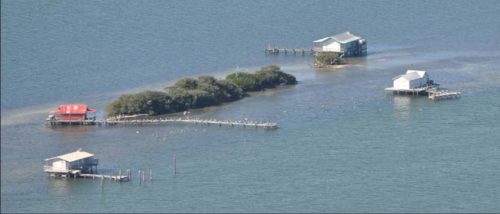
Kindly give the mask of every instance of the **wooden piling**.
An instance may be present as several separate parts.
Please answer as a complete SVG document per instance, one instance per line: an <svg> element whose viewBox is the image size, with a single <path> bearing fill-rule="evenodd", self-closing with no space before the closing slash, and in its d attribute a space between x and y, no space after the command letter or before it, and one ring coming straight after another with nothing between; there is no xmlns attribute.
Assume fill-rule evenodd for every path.
<svg viewBox="0 0 500 214"><path fill-rule="evenodd" d="M175 176L176 174L176 157L174 153L173 160L174 169L173 172Z"/></svg>
<svg viewBox="0 0 500 214"><path fill-rule="evenodd" d="M101 185L101 191L102 193L104 186L103 188L104 184L104 176L101 176L100 187Z"/></svg>

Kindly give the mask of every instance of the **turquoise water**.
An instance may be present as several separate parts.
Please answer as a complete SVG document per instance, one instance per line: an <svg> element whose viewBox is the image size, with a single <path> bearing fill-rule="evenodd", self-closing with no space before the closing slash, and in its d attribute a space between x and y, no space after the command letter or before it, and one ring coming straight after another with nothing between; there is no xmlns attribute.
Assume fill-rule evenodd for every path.
<svg viewBox="0 0 500 214"><path fill-rule="evenodd" d="M271 1L2 1L1 74L1 194L1 212L499 212L500 143L500 27L500 3L496 1L375 1ZM185 125L126 127L72 127L52 129L42 125L48 112L62 102L85 102L103 112L103 106L121 94L146 89L161 89L177 78L205 74L220 76L236 70L251 70L270 63L279 64L284 71L295 75L300 82L296 86L263 92L233 103L197 111L197 116L208 118L268 120L278 122L280 128L276 130ZM263 49L268 43L290 47L308 47L314 39L347 30L367 38L369 54L366 59L354 59L351 66L333 70L317 70L312 67L312 58L308 56L264 56ZM106 182L102 191L98 181L50 179L42 171L43 159L82 148L96 154L103 168L134 169L135 180L128 183ZM462 91L461 99L434 102L424 97L391 96L382 89L391 85L391 78L407 69L426 69L431 77L444 87ZM153 183L138 184L136 172L140 169L153 169ZM177 175L173 173L173 155L176 159Z"/></svg>

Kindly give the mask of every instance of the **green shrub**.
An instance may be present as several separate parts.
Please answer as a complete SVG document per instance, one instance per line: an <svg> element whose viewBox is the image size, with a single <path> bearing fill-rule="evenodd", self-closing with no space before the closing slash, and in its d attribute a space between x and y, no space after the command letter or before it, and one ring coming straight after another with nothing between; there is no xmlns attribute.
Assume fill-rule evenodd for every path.
<svg viewBox="0 0 500 214"><path fill-rule="evenodd" d="M171 113L177 110L171 107L174 106L174 101L171 97L166 94L162 92L150 91L146 91L135 94L128 94L120 96L119 98L106 106L106 110L108 111L110 116L122 115L145 114L153 115L157 115Z"/></svg>
<svg viewBox="0 0 500 214"><path fill-rule="evenodd" d="M119 98L106 106L106 109L109 116L141 114L157 115L178 112L190 109L211 106L240 99L244 97L248 91L253 91L262 90L266 88L272 88L279 85L297 84L296 78L291 75L281 72L278 66L273 65L260 68L255 74L239 72L228 75L225 80L219 80L210 76L201 76L196 79L190 78L184 78L175 82L174 85L166 88L166 92L147 91L134 94L128 94L120 96Z"/></svg>
<svg viewBox="0 0 500 214"><path fill-rule="evenodd" d="M248 73L244 72L237 72L226 76L226 80L236 85L242 89L244 91L256 91L262 89L258 86L260 86L259 81L255 75L253 74Z"/></svg>
<svg viewBox="0 0 500 214"><path fill-rule="evenodd" d="M318 52L315 57L316 64L321 65L332 65L345 64L345 62L343 58L340 53L332 52Z"/></svg>
<svg viewBox="0 0 500 214"><path fill-rule="evenodd" d="M278 85L285 85L296 84L297 82L294 76L285 73L281 71L279 67L275 65L271 65L269 66L263 67L254 74L242 72L239 72L231 74L226 77L226 80L233 83L238 86L244 91L256 91L275 87Z"/></svg>
<svg viewBox="0 0 500 214"><path fill-rule="evenodd" d="M192 89L196 89L198 85L198 84L197 80L187 77L189 78L183 78L175 82L174 87L180 88L188 90Z"/></svg>

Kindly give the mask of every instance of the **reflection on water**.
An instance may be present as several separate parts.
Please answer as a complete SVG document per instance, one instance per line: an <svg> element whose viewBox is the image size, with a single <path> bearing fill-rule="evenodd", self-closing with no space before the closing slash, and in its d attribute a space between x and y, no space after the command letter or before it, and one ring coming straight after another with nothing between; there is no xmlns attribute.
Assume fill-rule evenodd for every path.
<svg viewBox="0 0 500 214"><path fill-rule="evenodd" d="M94 125L82 125L64 126L52 126L48 125L47 127L55 131L62 132L83 132L96 131L94 130L98 127Z"/></svg>
<svg viewBox="0 0 500 214"><path fill-rule="evenodd" d="M405 121L409 120L410 110L411 97L405 96L394 95L393 98L393 104L396 111L394 111L394 114L396 118L400 120Z"/></svg>
<svg viewBox="0 0 500 214"><path fill-rule="evenodd" d="M68 193L72 184L69 182L71 178L59 177L48 177L48 185L50 190L59 195L64 195Z"/></svg>
<svg viewBox="0 0 500 214"><path fill-rule="evenodd" d="M62 126L52 126L48 125L43 129L48 133L53 134L57 141L62 142L73 144L74 143L89 142L89 137L96 135L96 132L105 128L100 126L90 125L84 125Z"/></svg>

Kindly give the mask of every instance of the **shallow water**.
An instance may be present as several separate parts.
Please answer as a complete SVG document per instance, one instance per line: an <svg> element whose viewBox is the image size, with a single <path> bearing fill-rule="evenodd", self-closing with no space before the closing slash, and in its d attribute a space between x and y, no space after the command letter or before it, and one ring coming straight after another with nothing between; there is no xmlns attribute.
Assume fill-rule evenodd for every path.
<svg viewBox="0 0 500 214"><path fill-rule="evenodd" d="M500 27L500 4L495 1L411 1L407 2L325 1L306 2L296 1L147 1L70 2L66 1L2 1L1 168L1 212L143 212L499 212L500 140L500 84ZM260 93L236 102L197 111L197 116L208 118L266 120L278 122L278 130L213 126L177 125L127 127L68 127L53 129L43 125L47 112L62 102L85 102L103 112L103 106L121 94L148 89L160 89L179 77L206 74L222 76L235 70L252 70L270 63L280 64L283 71L296 75L299 85ZM364 59L352 59L352 66L334 70L313 69L311 56L264 56L263 49L268 43L290 47L308 47L314 39L347 30L368 38L369 56ZM102 168L133 169L135 181L125 183L105 182L103 192L97 180L69 180L48 178L42 171L43 159L81 148L96 154ZM407 69L427 69L431 78L445 87L463 92L461 99L434 102L424 97L391 96L382 89L391 85L391 78ZM153 182L140 185L136 179L138 169L153 169ZM175 154L177 174L172 173ZM357 15L349 13L355 7Z"/></svg>

